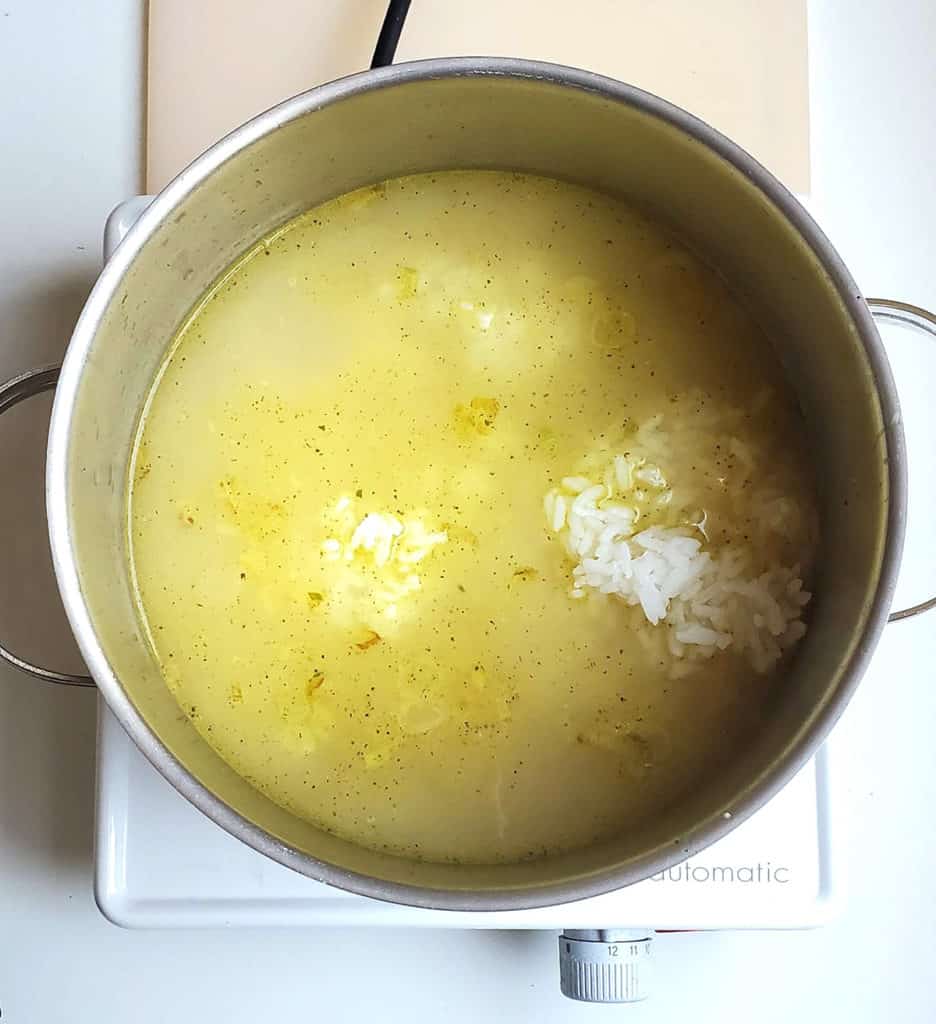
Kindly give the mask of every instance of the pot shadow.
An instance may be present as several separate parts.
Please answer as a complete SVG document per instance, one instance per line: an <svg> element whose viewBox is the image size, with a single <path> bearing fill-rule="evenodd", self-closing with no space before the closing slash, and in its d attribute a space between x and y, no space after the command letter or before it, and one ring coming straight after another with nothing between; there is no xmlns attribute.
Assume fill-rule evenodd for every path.
<svg viewBox="0 0 936 1024"><path fill-rule="evenodd" d="M96 711L95 691L44 684L4 664L0 668L0 823L3 847L31 860L45 861L58 871L88 870L91 855ZM5 500L0 503L0 636L16 654L49 667L75 672L85 671L60 602L51 564L44 501L44 466L51 393L10 408L0 422L0 476ZM64 278L39 292L18 292L2 302L4 319L13 326L13 336L0 354L0 378L5 379L29 367L58 361L93 279L92 273Z"/></svg>

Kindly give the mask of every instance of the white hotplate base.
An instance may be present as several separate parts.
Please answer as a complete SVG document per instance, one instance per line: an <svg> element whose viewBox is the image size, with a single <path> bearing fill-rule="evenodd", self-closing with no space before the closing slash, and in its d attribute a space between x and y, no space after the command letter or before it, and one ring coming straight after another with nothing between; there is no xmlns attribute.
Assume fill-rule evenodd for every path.
<svg viewBox="0 0 936 1024"><path fill-rule="evenodd" d="M533 929L643 927L659 929L804 928L823 924L837 904L839 869L833 891L828 744L771 802L718 843L663 875L606 895L556 907L498 913L432 911L381 902L334 889L280 866L229 835L186 801L147 763L101 700L99 704L95 893L100 910L113 922L128 927L165 927L375 925L457 928ZM139 195L116 207L105 227L104 248L107 259L152 199Z"/></svg>
<svg viewBox="0 0 936 1024"><path fill-rule="evenodd" d="M222 830L181 796L143 757L101 700L99 712L95 892L99 908L111 921L127 927L310 926L378 925L459 928L531 929L649 927L657 929L806 928L825 922L838 902L832 883L832 848L828 795L829 751L824 748L772 801L718 843L663 875L603 896L555 907L496 913L434 911L386 903L347 893L307 878L268 859Z"/></svg>

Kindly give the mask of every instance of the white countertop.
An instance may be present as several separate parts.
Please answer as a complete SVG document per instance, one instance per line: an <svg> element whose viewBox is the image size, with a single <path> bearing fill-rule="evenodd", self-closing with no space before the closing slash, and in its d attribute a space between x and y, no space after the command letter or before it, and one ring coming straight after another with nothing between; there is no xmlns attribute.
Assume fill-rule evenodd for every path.
<svg viewBox="0 0 936 1024"><path fill-rule="evenodd" d="M637 1022L775 1020L928 1023L936 1018L936 992L928 979L936 936L936 759L932 738L936 729L936 622L932 616L890 627L861 689L836 731L839 830L849 875L847 902L840 919L817 931L666 935L657 939L657 991L648 1003L630 1007L580 1007L559 997L554 933L277 930L126 932L106 923L94 905L90 886L95 706L94 693L62 691L0 669L0 1019L3 1024L210 1021L240 1022L325 1016L346 1020L532 1021L627 1018ZM139 188L143 10L140 0L0 0L0 377L58 356L99 262L101 227L108 210ZM848 262L863 290L936 308L936 137L931 130L936 101L936 7L931 0L813 1L810 7L814 186L811 207ZM41 409L11 413L0 428L0 537L4 542L0 580L2 634L67 659L62 627L46 618L52 588L45 574L17 580L43 553L40 482ZM898 353L897 370L911 437L911 486L922 489L913 467L934 462L936 422L921 374ZM908 542L913 597L936 566L927 567L912 534ZM934 381L936 351L924 370Z"/></svg>

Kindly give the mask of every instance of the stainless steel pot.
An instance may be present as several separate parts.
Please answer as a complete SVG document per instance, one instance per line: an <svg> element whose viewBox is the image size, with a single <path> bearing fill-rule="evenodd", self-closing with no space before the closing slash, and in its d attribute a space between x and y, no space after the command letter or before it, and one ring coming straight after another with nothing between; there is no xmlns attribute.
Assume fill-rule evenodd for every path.
<svg viewBox="0 0 936 1024"><path fill-rule="evenodd" d="M796 200L743 150L686 112L637 89L586 72L518 60L448 58L366 72L293 98L238 129L199 158L155 199L104 269L77 324L58 382L48 450L47 505L56 573L67 613L94 682L131 737L162 774L209 817L255 849L309 876L368 896L422 906L476 910L513 909L558 903L612 890L664 870L722 836L773 795L812 754L850 698L887 620L899 562L905 521L906 467L899 407L872 310L935 331L933 316L905 305L866 303L834 249ZM333 837L270 802L227 766L197 734L163 683L136 616L126 539L128 461L141 410L170 340L191 307L234 258L283 221L333 196L391 176L451 167L506 168L567 179L627 198L669 225L720 270L763 320L800 398L821 479L823 545L810 630L786 678L776 689L768 724L729 765L645 826L585 851L524 864L486 867L422 863L364 849ZM55 369L25 375L0 389L0 410L55 382ZM36 675L62 682L88 682L25 664L3 648L3 656Z"/></svg>

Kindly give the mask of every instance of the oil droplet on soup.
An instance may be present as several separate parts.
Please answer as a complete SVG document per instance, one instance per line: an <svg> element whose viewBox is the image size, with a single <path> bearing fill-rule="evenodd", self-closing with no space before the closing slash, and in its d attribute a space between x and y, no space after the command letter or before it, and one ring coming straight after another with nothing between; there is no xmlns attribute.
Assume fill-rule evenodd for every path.
<svg viewBox="0 0 936 1024"><path fill-rule="evenodd" d="M577 848L640 825L735 751L756 726L777 672L759 673L731 650L717 650L688 674L676 673L664 630L613 596L570 597L570 564L543 517L543 497L590 453L624 451L638 426L660 415L677 430L731 409L730 443L674 445L664 471L685 496L704 492L706 522L722 544L755 542L760 558L808 567L813 545L809 514L765 535L759 514L732 512L731 494L769 465L777 498L806 511L814 507L798 413L768 342L717 276L657 226L616 200L552 180L499 172L448 172L398 179L337 199L296 219L237 263L198 307L176 339L141 424L133 470L129 532L142 612L167 684L198 730L226 761L275 802L337 834L372 847L437 861L506 862Z"/></svg>

